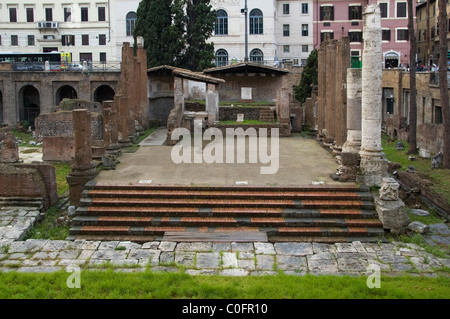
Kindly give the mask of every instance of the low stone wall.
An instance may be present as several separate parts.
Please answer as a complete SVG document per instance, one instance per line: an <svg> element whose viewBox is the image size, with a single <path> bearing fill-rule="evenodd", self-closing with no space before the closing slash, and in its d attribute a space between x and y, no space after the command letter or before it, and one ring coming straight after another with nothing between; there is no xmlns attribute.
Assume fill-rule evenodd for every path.
<svg viewBox="0 0 450 319"><path fill-rule="evenodd" d="M401 171L398 171L397 176L398 180L402 183L411 188L418 188L423 196L441 209L445 212L450 212L450 204L448 200L442 195L436 193L431 187L432 184L430 180L425 179L418 174Z"/></svg>
<svg viewBox="0 0 450 319"><path fill-rule="evenodd" d="M290 125L274 124L264 124L259 125L218 125L214 126L214 127L219 129L222 133L224 137L226 134L226 129L229 128L237 129L238 128L242 128L244 131L244 135L246 130L250 128L254 128L256 131L258 137L259 135L260 129L265 128L267 129L267 136L270 137L271 135L271 130L277 128L275 129L279 129L279 137L286 137L290 136Z"/></svg>
<svg viewBox="0 0 450 319"><path fill-rule="evenodd" d="M54 205L58 200L55 168L51 165L47 164L0 164L0 180L2 181L0 184L0 197L38 198L43 198L44 210Z"/></svg>
<svg viewBox="0 0 450 319"><path fill-rule="evenodd" d="M269 107L254 107L250 108L238 107L220 107L219 110L219 121L235 121L237 118L237 114L242 113L240 114L244 114L244 120L259 120L260 114L260 109L264 109Z"/></svg>
<svg viewBox="0 0 450 319"><path fill-rule="evenodd" d="M74 156L74 136L48 136L43 138L43 160L51 162L55 161L62 162L70 162Z"/></svg>

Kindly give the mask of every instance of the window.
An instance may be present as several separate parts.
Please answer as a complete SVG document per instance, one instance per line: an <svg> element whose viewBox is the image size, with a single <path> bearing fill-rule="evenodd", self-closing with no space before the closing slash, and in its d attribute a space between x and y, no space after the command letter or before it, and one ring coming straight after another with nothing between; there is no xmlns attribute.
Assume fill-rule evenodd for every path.
<svg viewBox="0 0 450 319"><path fill-rule="evenodd" d="M82 45L89 45L89 35L85 34L83 35L82 36Z"/></svg>
<svg viewBox="0 0 450 319"><path fill-rule="evenodd" d="M18 44L18 36L16 35L11 35L11 46L17 46Z"/></svg>
<svg viewBox="0 0 450 319"><path fill-rule="evenodd" d="M409 34L408 29L397 29L397 41L408 41L409 39Z"/></svg>
<svg viewBox="0 0 450 319"><path fill-rule="evenodd" d="M349 6L349 20L362 20L362 6Z"/></svg>
<svg viewBox="0 0 450 319"><path fill-rule="evenodd" d="M264 57L262 51L259 49L255 49L251 51L250 56L250 61L256 63L263 63Z"/></svg>
<svg viewBox="0 0 450 319"><path fill-rule="evenodd" d="M349 31L348 33L350 41L351 42L362 42L362 32L360 31Z"/></svg>
<svg viewBox="0 0 450 319"><path fill-rule="evenodd" d="M69 7L65 7L64 10L64 22L71 22L71 8Z"/></svg>
<svg viewBox="0 0 450 319"><path fill-rule="evenodd" d="M9 12L10 22L17 22L17 9L15 8L9 8Z"/></svg>
<svg viewBox="0 0 450 319"><path fill-rule="evenodd" d="M403 17L407 17L407 2L397 2L396 4L397 12L396 17L398 18Z"/></svg>
<svg viewBox="0 0 450 319"><path fill-rule="evenodd" d="M283 36L287 37L290 36L290 25L288 24L284 24L283 27Z"/></svg>
<svg viewBox="0 0 450 319"><path fill-rule="evenodd" d="M100 34L99 37L99 45L106 45L106 34Z"/></svg>
<svg viewBox="0 0 450 319"><path fill-rule="evenodd" d="M106 14L105 7L98 7L98 21L106 21Z"/></svg>
<svg viewBox="0 0 450 319"><path fill-rule="evenodd" d="M126 36L133 36L133 34L137 17L137 16L136 12L128 12L126 16Z"/></svg>
<svg viewBox="0 0 450 319"><path fill-rule="evenodd" d="M309 52L309 46L307 45L302 45L302 52Z"/></svg>
<svg viewBox="0 0 450 319"><path fill-rule="evenodd" d="M88 8L86 7L82 7L81 10L81 21L83 22L87 22L88 20Z"/></svg>
<svg viewBox="0 0 450 319"><path fill-rule="evenodd" d="M308 8L309 10L308 6L308 3L302 3L302 14L308 14Z"/></svg>
<svg viewBox="0 0 450 319"><path fill-rule="evenodd" d="M34 46L35 44L35 36L33 35L28 35L28 46Z"/></svg>
<svg viewBox="0 0 450 319"><path fill-rule="evenodd" d="M257 9L253 9L250 13L250 34L263 34L263 14L261 10Z"/></svg>
<svg viewBox="0 0 450 319"><path fill-rule="evenodd" d="M217 20L216 18L215 29L215 35L228 35L228 15L226 11L224 10L219 10L216 12Z"/></svg>
<svg viewBox="0 0 450 319"><path fill-rule="evenodd" d="M381 12L381 18L387 18L388 16L388 3L384 3L386 2L382 3L379 3Z"/></svg>
<svg viewBox="0 0 450 319"><path fill-rule="evenodd" d="M321 42L322 42L334 39L334 33L330 31L326 31L328 32L321 32Z"/></svg>
<svg viewBox="0 0 450 319"><path fill-rule="evenodd" d="M1 34L0 37L0 47L2 45L1 40Z"/></svg>
<svg viewBox="0 0 450 319"><path fill-rule="evenodd" d="M32 8L26 8L26 16L27 22L34 22L34 9Z"/></svg>
<svg viewBox="0 0 450 319"><path fill-rule="evenodd" d="M100 62L104 64L106 63L106 52L102 52L99 54Z"/></svg>
<svg viewBox="0 0 450 319"><path fill-rule="evenodd" d="M46 21L53 21L53 12L52 8L45 8L45 17Z"/></svg>
<svg viewBox="0 0 450 319"><path fill-rule="evenodd" d="M61 38L61 42L63 46L74 46L75 44L75 36L73 35L62 35Z"/></svg>
<svg viewBox="0 0 450 319"><path fill-rule="evenodd" d="M290 51L290 46L288 45L283 45L283 52L285 53L289 53Z"/></svg>
<svg viewBox="0 0 450 319"><path fill-rule="evenodd" d="M390 41L391 39L391 30L389 29L383 29L382 32L382 40L385 41Z"/></svg>
<svg viewBox="0 0 450 319"><path fill-rule="evenodd" d="M223 49L219 49L216 53L215 58L216 62L216 66L219 67L228 65L228 53L227 51Z"/></svg>
<svg viewBox="0 0 450 319"><path fill-rule="evenodd" d="M334 6L324 6L320 7L320 21L329 20L334 20Z"/></svg>
<svg viewBox="0 0 450 319"><path fill-rule="evenodd" d="M288 4L283 4L283 14L285 15L289 15L290 13L290 5Z"/></svg>
<svg viewBox="0 0 450 319"><path fill-rule="evenodd" d="M309 35L308 24L302 24L302 36L307 36Z"/></svg>
<svg viewBox="0 0 450 319"><path fill-rule="evenodd" d="M440 104L440 100L434 99L432 99L432 103L433 107L432 106L433 116L433 123L436 124L442 124L443 122L442 108Z"/></svg>

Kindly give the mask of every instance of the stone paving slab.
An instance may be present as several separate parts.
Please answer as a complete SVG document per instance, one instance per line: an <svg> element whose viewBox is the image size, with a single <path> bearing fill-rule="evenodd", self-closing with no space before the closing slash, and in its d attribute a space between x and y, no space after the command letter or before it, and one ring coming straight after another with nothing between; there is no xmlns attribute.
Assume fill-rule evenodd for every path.
<svg viewBox="0 0 450 319"><path fill-rule="evenodd" d="M363 243L359 241L332 244L296 242L281 243L255 242L187 242L153 241L141 244L124 241L96 241L78 240L74 241L37 239L21 240L26 235L23 231L36 221L40 215L38 211L15 208L0 208L0 272L50 272L63 270L70 266L78 266L84 269L103 270L111 267L118 271L133 272L149 269L156 272L172 272L183 271L192 275L212 275L237 276L276 275L280 272L295 275L304 275L308 273L316 275L330 274L337 275L361 275L366 276L370 265L379 267L383 275L396 276L404 274L426 276L449 275L447 270L450 266L450 259L437 257L418 245L400 242L382 243ZM449 235L442 223L434 226L435 235Z"/></svg>

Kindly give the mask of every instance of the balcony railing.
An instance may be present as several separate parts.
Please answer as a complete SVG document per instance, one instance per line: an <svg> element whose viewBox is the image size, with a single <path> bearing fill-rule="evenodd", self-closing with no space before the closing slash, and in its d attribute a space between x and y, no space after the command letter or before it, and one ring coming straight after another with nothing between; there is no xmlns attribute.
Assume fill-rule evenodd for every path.
<svg viewBox="0 0 450 319"><path fill-rule="evenodd" d="M84 64L81 62L64 63L52 61L49 65L49 71L77 72L121 72L121 62L87 62ZM17 71L46 71L45 66L45 62L11 62L12 70Z"/></svg>
<svg viewBox="0 0 450 319"><path fill-rule="evenodd" d="M39 21L41 22L37 22L37 27L40 29L58 29L59 27L59 22L53 21Z"/></svg>

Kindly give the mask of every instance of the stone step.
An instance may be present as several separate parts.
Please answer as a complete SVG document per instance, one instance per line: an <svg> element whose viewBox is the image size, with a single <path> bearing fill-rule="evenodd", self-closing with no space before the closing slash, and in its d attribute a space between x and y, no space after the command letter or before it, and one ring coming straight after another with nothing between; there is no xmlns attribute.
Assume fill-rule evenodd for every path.
<svg viewBox="0 0 450 319"><path fill-rule="evenodd" d="M321 237L377 237L384 236L384 229L377 228L355 227L273 227L264 229L259 227L195 227L173 226L147 226L143 227L123 226L75 226L70 229L70 236L79 238L81 236L161 236L168 232L198 232L202 233L217 232L229 233L250 232L265 232L269 238L274 236L279 237L286 236L293 237L310 237L314 238Z"/></svg>
<svg viewBox="0 0 450 319"><path fill-rule="evenodd" d="M91 202L91 206L113 206L117 207L130 206L153 207L153 206L162 207L172 206L173 207L205 207L209 208L222 207L239 207L280 208L338 208L373 209L375 205L371 202L356 200L271 200L231 199L194 199L188 198L184 199L146 198L93 198Z"/></svg>
<svg viewBox="0 0 450 319"><path fill-rule="evenodd" d="M92 181L86 184L86 190L93 190L91 189L100 190L143 190L178 191L182 190L193 191L241 191L245 192L252 191L262 192L266 191L273 192L278 192L295 191L300 192L304 191L313 192L327 192L331 191L358 192L369 192L370 190L366 185L357 185L353 183L347 183L343 185L316 185L294 186L256 186L252 185L238 186L223 185L205 186L197 185L199 186L183 185L170 185L166 184L162 185L154 184L141 184L137 183L133 184L117 183L119 184L112 184Z"/></svg>
<svg viewBox="0 0 450 319"><path fill-rule="evenodd" d="M201 227L205 226L212 227L230 227L234 226L267 227L382 227L381 222L377 219L366 219L314 218L294 218L272 217L164 217L106 216L99 217L93 216L76 216L72 221L73 225L78 226L88 225L107 226L172 226Z"/></svg>
<svg viewBox="0 0 450 319"><path fill-rule="evenodd" d="M209 208L187 207L147 207L125 206L121 207L107 206L93 206L89 207L78 207L76 214L79 216L124 216L147 217L194 217L198 216L211 217L237 216L258 217L280 217L303 218L345 218L370 219L375 218L374 212L369 210L353 209L309 209L273 208L223 207Z"/></svg>
<svg viewBox="0 0 450 319"><path fill-rule="evenodd" d="M301 191L267 191L263 192L255 191L218 191L172 190L139 189L124 190L102 189L95 189L87 192L87 197L92 198L174 198L178 199L185 198L199 198L211 199L216 198L221 199L225 198L230 199L237 199L241 198L252 199L261 199L263 198L274 199L344 199L368 201L373 201L373 196L368 192L358 192L332 191L327 192Z"/></svg>

